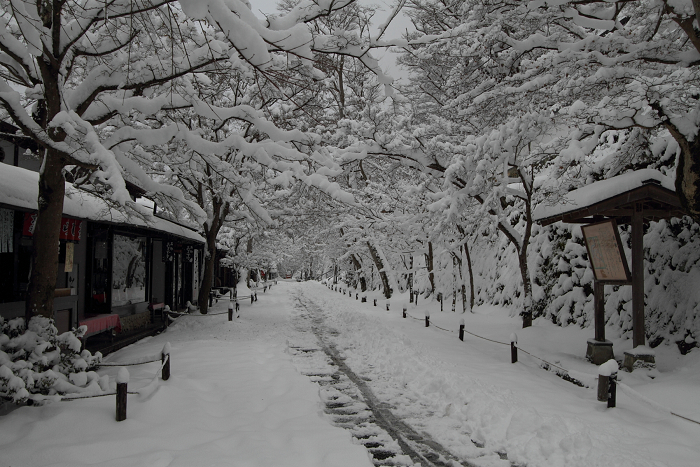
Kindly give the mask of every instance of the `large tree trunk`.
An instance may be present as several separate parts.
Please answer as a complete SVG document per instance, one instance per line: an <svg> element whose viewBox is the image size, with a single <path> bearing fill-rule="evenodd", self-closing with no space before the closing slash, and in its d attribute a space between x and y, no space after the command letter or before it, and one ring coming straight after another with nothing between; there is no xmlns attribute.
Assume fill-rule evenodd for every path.
<svg viewBox="0 0 700 467"><path fill-rule="evenodd" d="M211 289L213 284L216 255L216 235L218 235L211 230L205 233L205 235L207 250L204 260L204 267L202 283L199 292L198 301L201 314L208 314L208 302Z"/></svg>
<svg viewBox="0 0 700 467"><path fill-rule="evenodd" d="M532 314L532 289L530 281L527 260L526 250L525 252L518 254L518 258L523 285L524 293L524 309L522 313L523 324L522 327L526 328L531 326L533 317Z"/></svg>
<svg viewBox="0 0 700 467"><path fill-rule="evenodd" d="M25 306L25 320L28 322L34 314L40 314L49 318L53 318L53 308L55 288L57 279L59 240L65 192L65 182L62 171L63 163L61 156L47 150L44 164L40 173L39 180L38 212L32 240L33 245L31 262L32 266L30 275L27 298Z"/></svg>
<svg viewBox="0 0 700 467"><path fill-rule="evenodd" d="M385 298L389 299L392 295L392 290L389 283L388 276L385 270L385 266L374 246L368 241L367 244L371 256L376 267L379 272L383 287Z"/></svg>
<svg viewBox="0 0 700 467"><path fill-rule="evenodd" d="M679 145L681 150L677 163L677 167L675 184L675 188L682 207L685 211L696 223L700 223L700 137L696 136L693 141L689 141L686 137L673 123L659 103L650 103L651 108L655 110L663 122L663 126L668 130ZM694 0L694 5L696 9L700 9L700 1Z"/></svg>
<svg viewBox="0 0 700 467"><path fill-rule="evenodd" d="M681 146L682 150L678 160L676 176L676 190L680 199L681 205L688 215L692 217L695 222L700 224L700 137L696 137L695 141L689 142L685 141Z"/></svg>

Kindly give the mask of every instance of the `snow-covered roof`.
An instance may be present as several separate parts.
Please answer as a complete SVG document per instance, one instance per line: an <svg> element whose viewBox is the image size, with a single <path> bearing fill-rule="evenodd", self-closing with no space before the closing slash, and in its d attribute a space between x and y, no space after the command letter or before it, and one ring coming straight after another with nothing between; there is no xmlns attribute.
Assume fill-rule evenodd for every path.
<svg viewBox="0 0 700 467"><path fill-rule="evenodd" d="M666 191L675 198L675 189L674 180L653 169L644 169L630 172L597 182L569 192L557 204L539 203L533 214L533 220L546 224L552 221L561 220L562 217L581 211L582 216L594 214L590 208L602 202L649 185L653 185ZM623 202L633 200L619 200ZM672 204L676 206L677 202Z"/></svg>
<svg viewBox="0 0 700 467"><path fill-rule="evenodd" d="M64 202L64 215L80 219L148 228L198 242L204 243L204 238L192 230L167 220L154 216L147 220L111 208L101 199L89 193L76 189L71 183L66 183L66 194ZM5 164L0 163L0 204L16 208L37 211L38 186L39 173Z"/></svg>

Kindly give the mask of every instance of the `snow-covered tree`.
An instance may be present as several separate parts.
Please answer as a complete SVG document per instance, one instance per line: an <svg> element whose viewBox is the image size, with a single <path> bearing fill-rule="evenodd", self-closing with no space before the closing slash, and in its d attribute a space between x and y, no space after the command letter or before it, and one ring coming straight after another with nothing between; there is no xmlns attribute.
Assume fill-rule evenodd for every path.
<svg viewBox="0 0 700 467"><path fill-rule="evenodd" d="M0 1L0 105L6 117L39 145L43 161L39 185L39 211L33 239L33 263L26 314L52 315L57 261L56 251L65 187L64 173L71 170L73 179L85 188L104 192L105 196L116 203L146 215L130 198L124 180L134 181L152 196L173 199L188 208L201 222L207 215L175 188L154 182L133 158L171 140L185 141L201 151L199 130L176 123L152 126L152 115L190 108L196 114L210 119L212 110L193 85L193 73L229 73L254 68L259 79L280 82L287 72L290 57L311 76L322 77L311 68L315 53L359 54L363 64L381 73L368 52L333 36L315 36L305 23L348 6L353 0L301 2L284 15L261 20L252 13L249 3L238 0L112 0L108 1L4 0ZM225 118L234 114L274 140L276 128L260 115L243 108L233 108ZM237 137L216 143L218 152L240 151L247 142ZM322 183L320 174L313 183Z"/></svg>

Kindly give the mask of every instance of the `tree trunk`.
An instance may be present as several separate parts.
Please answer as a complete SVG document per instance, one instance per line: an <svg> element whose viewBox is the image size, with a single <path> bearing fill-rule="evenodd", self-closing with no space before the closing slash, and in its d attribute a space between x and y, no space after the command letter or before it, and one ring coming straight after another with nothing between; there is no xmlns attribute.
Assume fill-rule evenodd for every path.
<svg viewBox="0 0 700 467"><path fill-rule="evenodd" d="M40 314L49 318L53 318L53 308L55 288L57 279L59 240L65 193L65 182L62 171L63 163L61 156L50 151L45 154L45 162L39 177L38 212L32 240L33 245L31 262L32 266L30 275L27 298L25 306L25 319L28 323L33 315Z"/></svg>
<svg viewBox="0 0 700 467"><path fill-rule="evenodd" d="M688 215L691 216L696 223L700 223L700 138L696 137L694 141L681 145L682 150L678 160L676 176L676 191L680 199L681 205Z"/></svg>
<svg viewBox="0 0 700 467"><path fill-rule="evenodd" d="M663 126L668 130L679 145L681 152L678 158L675 184L675 188L681 205L684 210L696 223L700 223L700 138L696 137L693 141L689 141L683 133L676 127L658 102L651 102L650 107L655 110L663 122ZM695 8L700 10L700 2L693 1Z"/></svg>
<svg viewBox="0 0 700 467"><path fill-rule="evenodd" d="M463 245L467 261L468 271L469 275L470 293L470 297L469 308L471 312L473 312L475 291L474 290L474 282L472 264L468 245L466 240ZM466 287L463 283L463 298L465 298L466 292ZM463 309L466 313L466 304Z"/></svg>
<svg viewBox="0 0 700 467"><path fill-rule="evenodd" d="M452 300L452 312L456 312L456 304L457 290L459 287L458 277L461 277L461 262L456 254L452 253L453 263L453 272L452 277L453 275Z"/></svg>
<svg viewBox="0 0 700 467"><path fill-rule="evenodd" d="M355 254L351 254L350 257L356 272L358 276L362 292L366 292L367 288L366 278L362 272L362 265L358 258L357 258Z"/></svg>
<svg viewBox="0 0 700 467"><path fill-rule="evenodd" d="M414 266L414 260L413 255L412 253L410 257L409 268L410 271L409 276L409 289L410 297L409 295L410 303L413 303L413 286L414 274L413 270Z"/></svg>
<svg viewBox="0 0 700 467"><path fill-rule="evenodd" d="M391 298L392 294L392 290L390 287L387 273L384 269L384 264L374 246L368 241L367 244L371 256L376 267L379 272L383 287L384 295L387 299Z"/></svg>
<svg viewBox="0 0 700 467"><path fill-rule="evenodd" d="M518 258L522 282L523 280L524 302L524 309L522 313L523 323L522 327L525 328L532 326L532 289L529 276L529 272L527 262L527 258L526 249L524 251L518 254Z"/></svg>
<svg viewBox="0 0 700 467"><path fill-rule="evenodd" d="M211 220L203 225L207 251L205 258L204 272L198 300L201 314L208 314L208 304L209 296L214 280L214 272L216 264L216 239L224 220L228 214L230 208L228 204L224 204L219 197L215 197L212 201L212 209L213 215Z"/></svg>
<svg viewBox="0 0 700 467"><path fill-rule="evenodd" d="M426 257L427 262L428 274L430 286L430 292L425 296L428 296L434 292L435 290L434 264L434 259L432 242L428 242L428 253Z"/></svg>
<svg viewBox="0 0 700 467"><path fill-rule="evenodd" d="M216 238L217 234L212 229L205 233L205 236L207 248L207 253L205 257L204 264L203 278L199 293L198 301L201 314L208 314L208 305L209 295L213 284L216 254Z"/></svg>

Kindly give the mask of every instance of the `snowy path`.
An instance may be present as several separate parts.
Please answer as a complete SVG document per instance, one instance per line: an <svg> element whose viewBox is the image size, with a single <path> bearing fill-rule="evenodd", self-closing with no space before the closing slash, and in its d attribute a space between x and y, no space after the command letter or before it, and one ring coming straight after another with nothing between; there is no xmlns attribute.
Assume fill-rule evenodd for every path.
<svg viewBox="0 0 700 467"><path fill-rule="evenodd" d="M178 466L295 467L372 467L365 447L352 444L350 433L332 425L322 414L318 387L296 370L287 351L286 340L296 334L289 322L291 301L281 285L261 296L254 305L242 304L240 318L229 324L225 314L214 317L183 317L165 333L126 348L110 356L109 361L130 362L140 356L158 353L169 340L172 346L172 376L148 397L129 396L127 421L114 422L115 397L56 403L39 408L23 407L0 419L0 467L75 466L133 466L156 467ZM130 390L148 382L159 365L153 364L130 368ZM226 310L226 302L219 302L213 312ZM105 373L116 374L117 368L111 368Z"/></svg>
<svg viewBox="0 0 700 467"><path fill-rule="evenodd" d="M172 345L172 377L147 396L129 396L127 421L114 422L114 397L109 397L20 408L0 419L0 467L87 466L369 467L373 465L411 465L414 461L402 447L395 427L404 424L422 441L436 440L448 454L427 457L436 465L457 465L448 459L453 455L461 464L483 467L591 467L699 466L700 462L700 427L618 396L618 408L608 409L596 399L595 388L580 388L564 381L527 359L512 366L508 349L470 337L461 343L455 335L401 316L402 296L393 300L391 310L360 302L327 289L316 283L279 283L253 304L242 303L240 318L229 324L225 315L181 318L167 332L125 348L107 359L113 362L126 362L159 352L167 341ZM523 346L566 367L590 373L596 369L579 358L586 331L538 323L526 331L499 309L483 309L468 315L433 312L432 322L446 329L456 329L459 318L466 318L468 329L500 340L516 330ZM699 359L692 355L662 369L654 381L638 373L622 375L625 382L656 401L671 393L673 409L698 417ZM149 383L159 364L130 367L130 390ZM382 428L373 409L394 417L398 422ZM422 317L422 307L409 306L410 314ZM226 310L226 301L216 304L213 312ZM323 352L324 346L331 350L336 364ZM117 368L106 368L99 373L116 374ZM664 366L673 360L662 354ZM339 362L348 368L339 372ZM436 305L425 301L420 306Z"/></svg>
<svg viewBox="0 0 700 467"><path fill-rule="evenodd" d="M329 341L337 332L326 327L323 311L310 299L300 293L296 295L300 313L295 321L298 328L306 329L310 328L320 344L320 349L292 345L291 349L301 349L296 354L306 361L302 373L313 377L324 388L321 394L326 406L325 412L330 415L335 424L350 430L357 442L367 447L373 457L374 466L419 465L426 467L461 466L470 467L474 465L458 459L437 442L424 433L419 433L394 415L395 407L388 402L379 400L372 391L366 381L359 377L347 366L334 345ZM325 355L320 358L318 354L309 355L315 351L322 351Z"/></svg>
<svg viewBox="0 0 700 467"><path fill-rule="evenodd" d="M352 371L364 380L379 400L392 406L395 414L419 433L427 433L462 461L481 466L604 466L609 467L700 466L700 426L670 416L618 393L618 408L610 409L596 400L596 386L580 388L539 367L539 362L522 355L519 364L511 365L509 348L468 336L463 343L452 333L437 328L457 330L459 319L465 317L468 329L496 340L507 341L511 332L517 332L521 344L535 354L593 377L597 369L582 359L587 331L572 327L564 329L540 322L527 330L520 329L518 320L509 318L502 310L486 310L488 314L435 313L435 302L423 301L419 307L409 304L409 313L422 318L425 306L432 306L431 327L426 329L422 322L400 318L406 296L392 299L390 312L381 305L373 307L371 293L367 304L356 300L310 283L300 292L324 311L324 324L338 332L328 338ZM677 411L699 419L698 356L675 362L672 349L659 349L663 371L653 381L642 372L621 374L622 381L658 401L673 404ZM679 397L668 399L667 392Z"/></svg>

